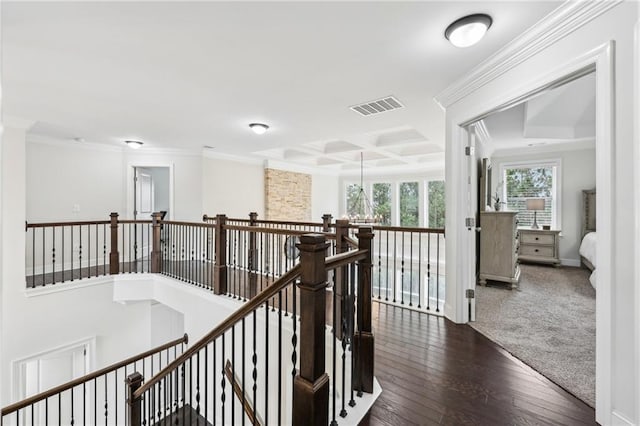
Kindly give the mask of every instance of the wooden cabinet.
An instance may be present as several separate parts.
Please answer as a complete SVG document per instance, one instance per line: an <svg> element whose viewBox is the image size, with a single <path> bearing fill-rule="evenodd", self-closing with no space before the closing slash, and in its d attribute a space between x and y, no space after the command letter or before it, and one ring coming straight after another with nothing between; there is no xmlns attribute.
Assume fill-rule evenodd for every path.
<svg viewBox="0 0 640 426"><path fill-rule="evenodd" d="M518 230L520 237L519 259L524 262L551 264L555 266L560 266L559 249L559 238L560 230L543 230L537 229L523 228Z"/></svg>
<svg viewBox="0 0 640 426"><path fill-rule="evenodd" d="M480 285L485 285L487 280L501 281L511 284L512 288L517 286L520 276L520 269L518 265L518 244L517 221L517 212L501 211L497 212L480 212L480 262L479 281Z"/></svg>

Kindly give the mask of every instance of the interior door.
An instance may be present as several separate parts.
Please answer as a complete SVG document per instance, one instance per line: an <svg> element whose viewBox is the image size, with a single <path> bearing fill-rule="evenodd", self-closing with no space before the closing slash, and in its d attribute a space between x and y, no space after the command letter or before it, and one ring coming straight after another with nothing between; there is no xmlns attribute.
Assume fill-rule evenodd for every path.
<svg viewBox="0 0 640 426"><path fill-rule="evenodd" d="M154 210L154 186L152 174L144 169L136 167L134 175L134 219L138 219L138 215L142 219L149 219Z"/></svg>

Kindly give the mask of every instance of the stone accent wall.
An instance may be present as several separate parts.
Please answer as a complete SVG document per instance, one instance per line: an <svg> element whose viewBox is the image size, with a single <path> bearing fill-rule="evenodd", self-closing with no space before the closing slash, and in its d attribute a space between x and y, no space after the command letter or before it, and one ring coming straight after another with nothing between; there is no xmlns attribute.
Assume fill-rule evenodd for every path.
<svg viewBox="0 0 640 426"><path fill-rule="evenodd" d="M309 221L311 218L311 175L308 174L265 168L265 214L267 220L302 221Z"/></svg>

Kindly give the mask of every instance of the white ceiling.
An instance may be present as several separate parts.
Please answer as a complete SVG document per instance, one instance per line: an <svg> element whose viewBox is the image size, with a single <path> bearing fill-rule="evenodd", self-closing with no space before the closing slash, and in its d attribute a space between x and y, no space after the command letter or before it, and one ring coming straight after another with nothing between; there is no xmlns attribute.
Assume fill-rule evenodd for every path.
<svg viewBox="0 0 640 426"><path fill-rule="evenodd" d="M528 101L501 112L494 113L483 120L491 147L496 151L529 148L538 149L543 145L550 145L563 146L579 142L581 146L595 146L595 74L591 73L571 82L542 94Z"/></svg>
<svg viewBox="0 0 640 426"><path fill-rule="evenodd" d="M2 55L3 113L37 121L30 133L67 140L82 138L87 141L122 146L123 139L143 139L145 147L199 149L208 144L220 153L269 158L347 170L359 162L359 152L364 150L371 166L419 164L442 160L444 145L444 114L432 97L560 5L560 1L504 1L496 2L304 2L297 3L117 2L2 2ZM443 31L450 22L469 13L490 13L495 23L480 44L466 49L455 48L444 39ZM388 96L393 94L406 107L365 118L348 108L353 105ZM248 122L267 122L272 129L260 137L249 131Z"/></svg>

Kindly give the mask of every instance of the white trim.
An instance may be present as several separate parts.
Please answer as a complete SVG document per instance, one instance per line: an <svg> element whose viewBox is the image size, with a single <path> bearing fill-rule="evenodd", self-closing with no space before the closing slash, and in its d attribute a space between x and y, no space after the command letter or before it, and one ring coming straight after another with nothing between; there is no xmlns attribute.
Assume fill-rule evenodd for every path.
<svg viewBox="0 0 640 426"><path fill-rule="evenodd" d="M11 377L12 401L17 401L25 398L21 395L20 366L25 362L39 359L46 355L81 347L85 348L87 352L85 363L86 374L94 370L96 355L96 336L91 336L64 344L23 357L11 361Z"/></svg>
<svg viewBox="0 0 640 426"><path fill-rule="evenodd" d="M67 148L78 149L78 148L88 150L104 152L112 152L123 153L126 147L118 147L110 145L90 142L77 142L77 141L54 138L42 135L26 134L26 144L36 144Z"/></svg>
<svg viewBox="0 0 640 426"><path fill-rule="evenodd" d="M1 118L2 128L11 128L20 129L25 131L35 124L34 120L27 119L15 116L3 115Z"/></svg>
<svg viewBox="0 0 640 426"><path fill-rule="evenodd" d="M553 217L553 221L551 224L552 229L562 229L562 158L553 158L551 159L512 161L500 163L500 174L498 182L502 182L505 174L505 169L521 166L526 168L543 167L554 167L553 186L552 188L554 204L552 213ZM503 200L507 200L506 194L507 190L506 183L502 187L502 192L501 196Z"/></svg>
<svg viewBox="0 0 640 426"><path fill-rule="evenodd" d="M563 143L555 143L530 147L529 146L523 147L503 149L504 148L497 148L491 157L495 158L534 154L547 153L589 150L595 150L595 138L585 138L587 139Z"/></svg>
<svg viewBox="0 0 640 426"><path fill-rule="evenodd" d="M614 410L612 413L612 423L610 423L614 426L635 426L635 423L621 414Z"/></svg>
<svg viewBox="0 0 640 426"><path fill-rule="evenodd" d="M229 154L218 152L214 152L210 149L203 148L202 152L202 156L205 158L230 161L251 165L263 165L265 160L260 158L244 156Z"/></svg>
<svg viewBox="0 0 640 426"><path fill-rule="evenodd" d="M579 1L567 1L479 65L475 69L434 97L434 99L441 107L446 108L550 46L622 2L622 0L613 0L595 2Z"/></svg>
<svg viewBox="0 0 640 426"><path fill-rule="evenodd" d="M612 424L612 386L613 300L612 296L615 283L613 271L613 261L615 257L613 240L614 220L611 210L615 204L615 170L614 83L614 41L609 41L575 58L571 59L561 66L540 77L535 77L513 90L507 89L486 102L463 109L459 108L458 116L447 114L446 123L447 146L446 156L447 220L446 271L447 281L445 315L454 322L465 322L464 289L469 285L465 281L468 269L475 267L473 263L466 261L466 240L462 234L466 231L464 227L465 205L461 194L465 192L465 160L462 150L466 143L465 131L461 126L471 123L485 115L511 104L516 99L522 100L535 95L557 82L565 80L567 76L576 75L591 67L596 68L596 151L596 184L598 191L596 210L598 218L598 270L599 280L609 285L599 286L596 304L596 420L602 424Z"/></svg>
<svg viewBox="0 0 640 426"><path fill-rule="evenodd" d="M92 278L85 278L78 280L36 287L37 288L26 288L24 292L26 298L36 297L67 291L96 286L108 284L113 284L113 275L108 275ZM145 275L147 274L134 274L138 276Z"/></svg>

